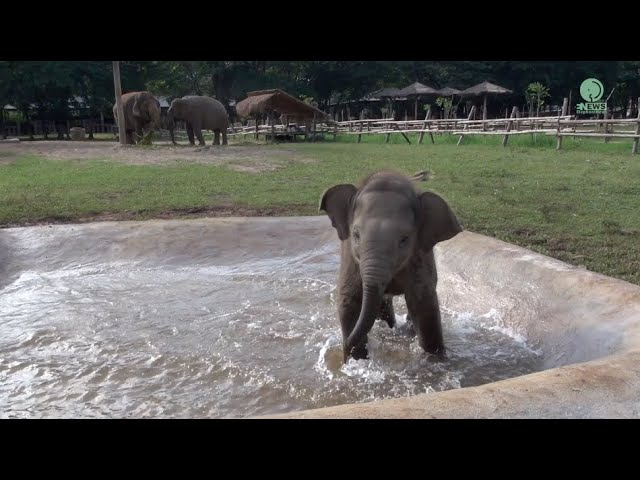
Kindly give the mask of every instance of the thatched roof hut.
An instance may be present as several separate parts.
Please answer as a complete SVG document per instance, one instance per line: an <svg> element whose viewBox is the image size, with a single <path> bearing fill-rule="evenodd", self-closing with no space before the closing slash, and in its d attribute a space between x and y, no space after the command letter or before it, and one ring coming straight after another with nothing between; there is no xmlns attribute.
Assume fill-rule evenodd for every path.
<svg viewBox="0 0 640 480"><path fill-rule="evenodd" d="M418 82L416 82L398 91L397 94L398 96L407 97L414 97L426 95L431 95L437 93L436 89L425 85Z"/></svg>
<svg viewBox="0 0 640 480"><path fill-rule="evenodd" d="M483 120L487 120L487 99L488 95L493 94L506 94L513 93L512 90L491 83L487 81L481 83L460 92L460 96L484 96L483 109Z"/></svg>
<svg viewBox="0 0 640 480"><path fill-rule="evenodd" d="M328 118L328 114L311 105L299 100L283 91L278 89L273 89L269 90L265 90L249 92L247 98L236 104L236 111L240 116L245 117L259 114L276 112L282 115L304 120L309 119L323 120Z"/></svg>
<svg viewBox="0 0 640 480"><path fill-rule="evenodd" d="M436 94L436 89L425 85L418 82L416 82L398 91L397 95L402 97L413 98L414 100L414 117L417 121L418 103L418 99L426 96L430 96Z"/></svg>
<svg viewBox="0 0 640 480"><path fill-rule="evenodd" d="M461 93L461 91L450 87L444 87L444 88L437 90L437 94L441 96L446 96L444 97L450 96L457 95Z"/></svg>
<svg viewBox="0 0 640 480"><path fill-rule="evenodd" d="M466 89L460 92L460 95L467 96L479 95L494 94L503 94L512 93L512 91L504 87L499 86L491 83L487 81L481 83Z"/></svg>
<svg viewBox="0 0 640 480"><path fill-rule="evenodd" d="M379 101L385 98L399 100L405 100L397 93L401 90L392 87L388 87L370 93L363 97L363 100L372 101Z"/></svg>

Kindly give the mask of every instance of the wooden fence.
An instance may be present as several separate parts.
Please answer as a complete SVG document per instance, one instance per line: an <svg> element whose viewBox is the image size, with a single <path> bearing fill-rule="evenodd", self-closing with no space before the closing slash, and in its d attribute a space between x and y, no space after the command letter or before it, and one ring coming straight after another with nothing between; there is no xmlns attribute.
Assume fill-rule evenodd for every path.
<svg viewBox="0 0 640 480"><path fill-rule="evenodd" d="M326 123L320 123L311 126L303 125L279 125L238 126L228 129L228 136L252 136L270 139L287 136L295 140L301 135L306 139L329 135L335 140L337 135L355 135L359 144L363 135L385 135L385 142L389 142L391 134L401 135L408 144L412 143L407 134L418 134L417 144L422 144L426 135L433 144L437 135L451 135L458 136L458 145L462 145L465 135L495 135L502 136L502 145L507 146L510 136L528 134L532 135L539 134L557 137L556 149L561 149L563 137L591 137L602 138L606 143L612 138L625 138L632 139L632 153L637 154L640 135L640 115L635 119L582 119L569 115L534 117L519 117L515 107L510 118L483 120L457 119L430 119L428 112L425 120L396 121L392 119L368 119ZM622 130L614 131L613 127L622 127Z"/></svg>
<svg viewBox="0 0 640 480"><path fill-rule="evenodd" d="M34 135L43 135L46 126L49 135L57 135L56 122L50 122L34 121L30 122L31 128L26 123L18 124L5 124L5 131L8 136L17 136L28 135L30 132ZM103 124L95 122L93 126L93 133L102 133L117 134L117 126L112 124ZM73 126L80 126L89 131L89 121L88 121L74 122L66 122L67 130Z"/></svg>
<svg viewBox="0 0 640 480"><path fill-rule="evenodd" d="M318 131L336 134L357 135L359 143L363 135L385 135L385 142L389 142L391 134L401 134L410 145L412 140L406 135L419 133L417 143L422 144L426 133L429 137L431 143L435 143L434 135L448 134L458 136L458 145L462 144L465 136L472 135L499 135L503 137L501 145L506 146L511 135L542 134L557 137L556 149L561 149L563 137L591 137L602 138L606 144L612 138L624 138L632 139L632 154L637 154L640 135L640 108L637 119L612 119L608 118L598 119L581 119L579 115L566 115L569 100L565 98L562 110L558 116L521 117L517 107L513 108L509 117L486 120L473 120L475 111L473 106L467 119L431 119L429 110L424 120L396 121L389 119L367 119L338 122L332 125L322 124L318 126ZM612 130L615 126L628 128L617 131Z"/></svg>
<svg viewBox="0 0 640 480"><path fill-rule="evenodd" d="M244 126L237 123L229 128L227 132L228 137L257 138L261 136L268 140L275 140L279 138L313 140L331 135L335 141L337 135L356 135L359 144L363 135L385 135L385 142L389 142L392 134L400 135L411 145L411 140L407 134L418 134L417 144L422 144L426 135L433 144L437 135L451 135L458 136L458 145L462 144L467 135L502 135L502 145L506 146L510 137L514 135L531 134L541 134L556 137L556 149L561 149L563 137L583 137L602 138L606 144L611 139L632 139L632 154L637 154L640 135L640 108L637 119L609 118L597 119L581 119L579 115L567 115L568 99L565 99L562 110L558 116L521 117L518 108L514 106L509 117L484 120L473 120L475 112L473 106L466 119L432 119L430 110L423 120L395 120L391 118L350 120L338 122L326 122L302 124L283 124L275 117L271 123L257 124L253 121ZM95 123L94 133L110 133L117 137L117 125ZM182 124L175 131L177 139L182 141L188 137ZM6 126L8 136L21 134L15 126ZM169 140L169 132L165 130L158 130L159 139ZM36 122L34 134L39 134L43 127ZM53 123L48 127L51 134L57 133Z"/></svg>

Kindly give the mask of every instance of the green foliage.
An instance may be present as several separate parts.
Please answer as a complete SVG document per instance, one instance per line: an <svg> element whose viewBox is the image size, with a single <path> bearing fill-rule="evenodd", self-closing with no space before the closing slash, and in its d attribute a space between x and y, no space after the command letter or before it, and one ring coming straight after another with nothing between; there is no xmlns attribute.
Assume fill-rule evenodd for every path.
<svg viewBox="0 0 640 480"><path fill-rule="evenodd" d="M152 145L153 141L155 135L153 130L150 130L146 133L145 133L139 142L138 145L143 145L148 146Z"/></svg>
<svg viewBox="0 0 640 480"><path fill-rule="evenodd" d="M609 106L625 108L630 99L640 97L640 61L572 62L553 61L537 62L497 61L492 62L470 61L274 61L235 61L121 61L122 92L147 89L158 95L167 96L169 100L189 94L213 95L227 105L230 99L242 100L249 91L273 88L280 88L295 96L312 98L318 108L326 111L329 106L356 99L382 87L403 87L416 80L437 88L446 86L463 89L485 80L513 89L513 94L498 97L495 101L510 105L533 104L537 107L551 103L559 104L573 91L573 98L577 97L580 84L585 78L595 77L601 80L608 92L617 87L609 101ZM62 119L72 115L76 96L84 97L89 115L110 114L114 99L112 66L110 61L23 61L0 61L0 102L14 104L25 118ZM444 110L453 108L446 99L435 105Z"/></svg>
<svg viewBox="0 0 640 480"><path fill-rule="evenodd" d="M529 85L526 90L525 95L528 103L532 105L532 111L535 107L538 112L544 104L546 98L550 97L549 92L549 88L545 86L539 82L534 82Z"/></svg>
<svg viewBox="0 0 640 480"><path fill-rule="evenodd" d="M443 109L445 119L449 118L449 114L450 114L452 106L453 106L453 98L451 97L438 97L436 100L436 105Z"/></svg>
<svg viewBox="0 0 640 480"><path fill-rule="evenodd" d="M302 101L307 104L312 106L317 107L318 105L314 98L310 96L305 96L304 94L301 98Z"/></svg>
<svg viewBox="0 0 640 480"><path fill-rule="evenodd" d="M542 84L538 82L534 82L528 86L526 93L532 97L540 106L544 103L545 98L549 97L549 89Z"/></svg>

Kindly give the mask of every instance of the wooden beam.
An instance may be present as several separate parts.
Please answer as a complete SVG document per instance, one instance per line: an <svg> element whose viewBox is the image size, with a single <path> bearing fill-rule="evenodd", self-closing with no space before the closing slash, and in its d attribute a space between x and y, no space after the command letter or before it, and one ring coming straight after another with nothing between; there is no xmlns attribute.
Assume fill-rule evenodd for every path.
<svg viewBox="0 0 640 480"><path fill-rule="evenodd" d="M557 128L558 132L557 139L556 149L559 150L562 148L562 135L560 135L561 131L561 119L559 116L558 120L558 124ZM562 114L562 116L565 116L567 112L569 99L566 96L563 101Z"/></svg>
<svg viewBox="0 0 640 480"><path fill-rule="evenodd" d="M588 119L583 120L561 120L562 124L568 125L575 124L573 125L592 124L600 124L604 123L613 124L635 124L637 121L637 119L594 119L596 120Z"/></svg>
<svg viewBox="0 0 640 480"><path fill-rule="evenodd" d="M119 140L119 144L126 145L126 130L123 105L122 106L122 96L121 84L120 69L120 61L112 61L114 84L116 107L118 119Z"/></svg>
<svg viewBox="0 0 640 480"><path fill-rule="evenodd" d="M561 117L566 117L568 114L569 100L566 96L563 101L563 104Z"/></svg>
<svg viewBox="0 0 640 480"><path fill-rule="evenodd" d="M485 94L484 98L483 109L483 120L487 120L487 104L488 94Z"/></svg>
<svg viewBox="0 0 640 480"><path fill-rule="evenodd" d="M635 131L636 135L640 135L640 98L639 96L637 105L638 107L638 112L636 129ZM634 155L638 153L638 138L635 138L633 142L632 149L632 154Z"/></svg>
<svg viewBox="0 0 640 480"><path fill-rule="evenodd" d="M475 105L473 105L470 111L468 116L468 120L471 120L473 117L475 113ZM462 144L464 136L465 135L460 135L460 136L457 143L458 146ZM466 131L467 126L466 124L464 128Z"/></svg>
<svg viewBox="0 0 640 480"><path fill-rule="evenodd" d="M509 135L506 133L503 138L502 143L502 144L504 148L507 144ZM515 105L512 110L511 117L512 118L516 118L517 111L517 107ZM506 132L510 132L512 125L512 121L507 124Z"/></svg>
<svg viewBox="0 0 640 480"><path fill-rule="evenodd" d="M632 133L627 134L617 133L597 133L563 132L559 134L562 136L589 137L594 137L601 138L605 137L618 138L632 138L636 139L640 138L640 132L634 134Z"/></svg>
<svg viewBox="0 0 640 480"><path fill-rule="evenodd" d="M411 144L411 142L410 140L404 132L405 131L400 130L398 126L396 125L395 127L403 136L408 143Z"/></svg>
<svg viewBox="0 0 640 480"><path fill-rule="evenodd" d="M462 136L469 135L500 135L504 136L506 134L501 131L486 131L478 130L474 131L465 130L461 131L455 131L451 132L451 135L458 135ZM532 129L530 130L509 131L509 135L513 135L529 133L548 133L554 135L556 134L556 129Z"/></svg>
<svg viewBox="0 0 640 480"><path fill-rule="evenodd" d="M426 114L422 129L423 131L420 132L420 135L418 140L418 144L421 144L423 140L424 134L424 130L428 128L429 128L429 120L431 116L431 108L429 108ZM430 136L433 144L434 142L435 144L434 140L433 135L430 131Z"/></svg>

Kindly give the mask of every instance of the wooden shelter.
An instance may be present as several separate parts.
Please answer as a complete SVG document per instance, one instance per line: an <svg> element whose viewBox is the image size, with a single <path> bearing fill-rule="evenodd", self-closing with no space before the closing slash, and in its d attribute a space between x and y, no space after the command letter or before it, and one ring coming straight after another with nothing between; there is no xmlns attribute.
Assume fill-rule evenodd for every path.
<svg viewBox="0 0 640 480"><path fill-rule="evenodd" d="M437 92L437 90L431 87L425 85L418 82L416 82L398 91L397 95L401 97L414 98L414 117L417 121L418 99L428 96L435 95Z"/></svg>
<svg viewBox="0 0 640 480"><path fill-rule="evenodd" d="M454 116L458 116L457 115L458 106L462 98L459 99L457 104L453 106L453 96L460 95L461 91L457 89L453 88L447 86L443 88L437 90L436 93L439 97L451 97L451 104L449 107L445 107L445 118L449 118L450 113L454 111Z"/></svg>
<svg viewBox="0 0 640 480"><path fill-rule="evenodd" d="M394 87L387 87L375 91L368 94L363 97L360 101L367 102L380 102L381 106L380 107L382 112L382 106L386 103L389 108L389 111L394 111L393 104L396 101L403 101L408 100L404 96L398 95L399 89Z"/></svg>
<svg viewBox="0 0 640 480"><path fill-rule="evenodd" d="M296 98L279 89L271 89L249 92L247 98L236 104L236 111L239 116L244 117L248 117L252 116L256 117L256 139L258 134L258 124L257 117L262 114L266 114L270 118L272 127L272 134L274 142L276 137L275 127L276 113L286 121L287 129L288 130L290 119L305 124L305 137L310 131L312 122L315 131L315 121L326 121L330 120L329 115L315 107Z"/></svg>
<svg viewBox="0 0 640 480"><path fill-rule="evenodd" d="M401 95L398 95L399 89L391 87L388 87L372 92L363 98L369 101L379 101L385 99L400 99Z"/></svg>
<svg viewBox="0 0 640 480"><path fill-rule="evenodd" d="M504 87L499 86L491 83L487 81L481 83L464 90L459 93L462 96L484 96L483 109L483 120L487 120L487 99L488 95L493 94L506 94L513 93L512 91Z"/></svg>
<svg viewBox="0 0 640 480"><path fill-rule="evenodd" d="M259 114L267 114L271 115L275 112L288 117L292 117L302 121L309 120L326 120L329 115L317 108L294 97L279 89L255 91L247 93L247 98L236 104L236 112L243 117L255 116Z"/></svg>
<svg viewBox="0 0 640 480"><path fill-rule="evenodd" d="M397 93L398 96L412 97L425 95L430 95L434 94L438 91L431 87L425 85L418 82L416 82L404 88L399 90Z"/></svg>
<svg viewBox="0 0 640 480"><path fill-rule="evenodd" d="M461 93L461 91L450 87L445 87L436 91L439 96L441 96L445 97L457 95Z"/></svg>

